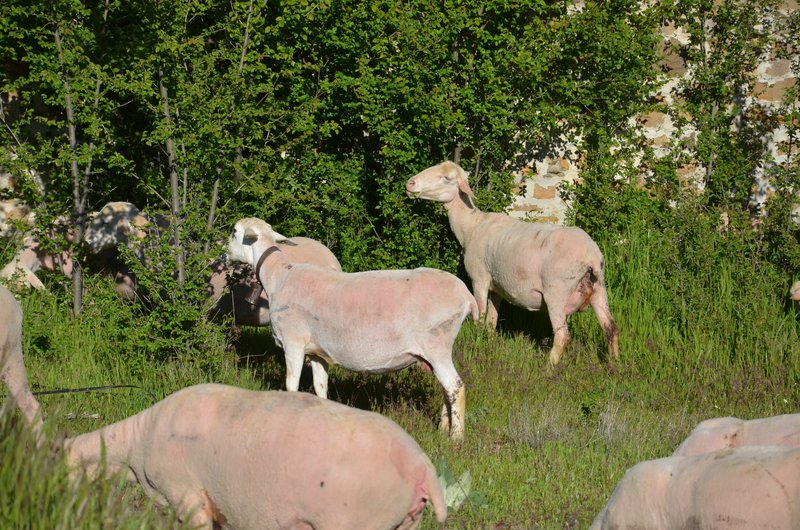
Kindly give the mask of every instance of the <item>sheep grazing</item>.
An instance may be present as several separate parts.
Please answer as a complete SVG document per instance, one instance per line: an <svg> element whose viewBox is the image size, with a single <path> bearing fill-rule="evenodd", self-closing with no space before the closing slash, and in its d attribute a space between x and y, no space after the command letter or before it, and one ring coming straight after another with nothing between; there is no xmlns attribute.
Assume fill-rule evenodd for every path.
<svg viewBox="0 0 800 530"><path fill-rule="evenodd" d="M703 421L698 425L674 452L672 456L690 456L708 453L722 449L755 445L777 445L795 447L800 447L800 414L788 414L776 416L747 420L731 417L715 418Z"/></svg>
<svg viewBox="0 0 800 530"><path fill-rule="evenodd" d="M555 336L549 359L551 366L558 364L570 338L567 323L567 316L591 305L605 333L611 360L618 357L618 329L610 312L604 280L604 258L596 243L580 228L541 223L527 223L503 214L482 212L473 205L473 193L468 184L466 172L454 162L445 162L424 170L407 181L406 192L409 197L420 198L443 203L447 211L451 228L464 250L464 264L473 286L473 291L481 313L491 327L495 326L501 297L517 306L533 311L546 305Z"/></svg>
<svg viewBox="0 0 800 530"><path fill-rule="evenodd" d="M228 244L228 258L252 265L270 301L271 323L274 337L285 353L287 390L297 391L305 355L311 360L315 393L327 398L327 365L333 363L354 371L379 372L401 369L418 362L431 369L446 392L441 427L455 439L463 438L466 398L464 385L452 362L452 347L464 319L471 313L474 320L478 317L476 301L461 280L446 272L427 268L344 273L309 265L292 264L277 245L286 238L272 230L269 224L260 219L246 218L237 222Z"/></svg>
<svg viewBox="0 0 800 530"><path fill-rule="evenodd" d="M37 433L41 430L42 420L40 413L40 405L30 390L24 365L22 347L22 325L23 313L20 305L8 289L0 284L0 379L9 389L9 399L17 405L27 421Z"/></svg>
<svg viewBox="0 0 800 530"><path fill-rule="evenodd" d="M355 409L306 394L250 391L218 384L202 384L183 389L130 418L66 441L67 461L76 472L82 469L94 476L101 468L109 475L123 471L130 482L138 481L146 493L159 504L170 504L192 528L282 529L286 528L341 529L415 529L420 525L425 504L431 503L438 521L443 523L448 511L435 469L418 444L399 425L376 413Z"/></svg>
<svg viewBox="0 0 800 530"><path fill-rule="evenodd" d="M628 470L615 489L607 504L594 520L590 530L643 529L786 529L800 529L800 449L780 446L743 446L694 456L675 456L640 463Z"/></svg>
<svg viewBox="0 0 800 530"><path fill-rule="evenodd" d="M241 265L229 264L223 259L217 259L211 265L209 281L212 299L218 300L208 315L213 318L232 314L236 325L265 326L270 324L269 304L265 293L252 270L246 273ZM335 255L322 243L306 237L293 237L278 244L288 261L297 264L303 263L341 272L341 266ZM243 276L243 279L231 284L228 290L230 276Z"/></svg>

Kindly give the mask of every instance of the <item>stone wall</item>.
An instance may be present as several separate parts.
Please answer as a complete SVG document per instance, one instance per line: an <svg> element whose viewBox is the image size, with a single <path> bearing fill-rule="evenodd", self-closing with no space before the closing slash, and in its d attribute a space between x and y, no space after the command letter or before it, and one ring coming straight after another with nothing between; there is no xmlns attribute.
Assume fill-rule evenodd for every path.
<svg viewBox="0 0 800 530"><path fill-rule="evenodd" d="M515 199L509 209L511 216L537 221L563 224L568 206L560 196L559 189L564 182L572 183L580 179L580 162L579 139L561 137L565 147L556 150L552 156L531 160L516 173ZM689 34L682 28L668 23L661 28L663 58L660 64L665 73L663 83L653 97L667 108L665 112L655 111L639 116L630 123L649 144L656 157L672 156L671 146L678 140L690 138L697 133L690 121L683 127L676 126L670 114L681 79L692 75L692 65L685 62L678 50L689 43ZM777 57L772 49L767 49L753 74L755 78L754 90L745 96L744 114L759 112L774 113L779 109L786 90L797 85L797 65L793 72L791 60ZM754 205L759 206L772 191L769 176L770 165L786 163L788 156L798 156L796 145L790 154L787 149L788 136L785 124L779 119L776 127L766 132L762 138L768 156L759 163L752 198ZM678 177L686 184L701 189L706 168L696 162L689 162L678 169ZM779 11L779 16L798 10L798 0L784 0ZM796 65L800 64L800 55L792 58ZM776 34L775 39L785 38ZM794 50L799 53L796 44Z"/></svg>

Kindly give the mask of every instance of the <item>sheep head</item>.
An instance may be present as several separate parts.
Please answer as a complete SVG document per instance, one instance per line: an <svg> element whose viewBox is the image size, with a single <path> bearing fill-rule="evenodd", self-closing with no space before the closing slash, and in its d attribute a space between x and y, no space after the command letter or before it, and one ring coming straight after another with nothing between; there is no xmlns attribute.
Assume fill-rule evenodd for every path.
<svg viewBox="0 0 800 530"><path fill-rule="evenodd" d="M412 198L420 198L445 203L451 202L461 194L464 202L471 206L474 195L467 182L467 174L459 165L452 162L447 161L426 169L409 179L406 185L406 194Z"/></svg>
<svg viewBox="0 0 800 530"><path fill-rule="evenodd" d="M232 234L229 239L227 247L227 257L230 261L246 263L254 267L261 252L269 247L288 240L286 237L274 231L269 223L257 218L243 218L236 223Z"/></svg>

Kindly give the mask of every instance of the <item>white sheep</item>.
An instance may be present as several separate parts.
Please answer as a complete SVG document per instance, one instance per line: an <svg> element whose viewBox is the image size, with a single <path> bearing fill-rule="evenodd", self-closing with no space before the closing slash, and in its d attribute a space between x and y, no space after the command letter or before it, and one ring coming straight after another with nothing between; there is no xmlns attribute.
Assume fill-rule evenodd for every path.
<svg viewBox="0 0 800 530"><path fill-rule="evenodd" d="M132 417L65 441L67 460L75 476L82 470L93 477L102 471L110 478L122 472L129 482L138 481L145 493L159 505L172 505L180 519L197 529L337 529L412 530L420 526L426 505L432 505L437 521L444 522L448 511L434 465L412 437L392 421L376 413L352 408L307 394L253 391L214 383L186 387Z"/></svg>
<svg viewBox="0 0 800 530"><path fill-rule="evenodd" d="M452 362L452 347L463 320L469 315L476 319L478 315L476 301L462 281L447 272L427 268L346 273L323 269L312 265L293 265L276 244L287 238L273 231L269 224L255 217L237 221L228 245L229 259L253 266L270 302L271 322L274 337L285 353L287 390L297 391L304 358L309 357L312 368L315 393L321 397L327 397L327 365L332 363L360 372L382 372L401 369L419 362L430 368L445 390L441 427L455 439L463 438L466 398L464 385Z"/></svg>
<svg viewBox="0 0 800 530"><path fill-rule="evenodd" d="M126 202L109 202L99 212L91 213L86 235L84 239L93 257L100 257L103 271L114 279L116 295L127 300L134 300L137 295L137 282L134 274L117 256L117 245L140 241L145 236L151 223L150 219L133 204ZM209 296L216 302L209 312L209 318L217 318L232 314L235 325L269 326L269 308L268 301L253 273L241 274L244 279L229 285L229 277L242 271L220 259L216 259L210 264L207 279ZM25 236L20 252L0 271L0 277L10 281L16 280L23 286L29 288L44 289L44 285L35 273L41 270L57 272L70 278L73 267L72 251L64 251L58 254L42 250L40 242L32 236ZM294 263L309 263L341 272L341 267L335 255L323 244L313 239L302 237L294 237L280 244L287 258ZM64 234L68 241L72 241L72 232L67 229L65 220L56 224L55 229ZM168 226L165 220L157 217L154 221L159 228L164 229Z"/></svg>
<svg viewBox="0 0 800 530"><path fill-rule="evenodd" d="M217 302L211 310L209 317L214 318L231 314L236 325L268 326L270 322L269 303L267 297L254 273L242 271L244 267L232 263L228 263L223 259L218 259L211 263L211 273L208 279L212 298ZM321 242L305 237L293 237L279 244L286 258L292 263L298 264L302 263L314 265L335 271L342 271L341 266L335 255ZM240 280L229 285L229 279L232 275L244 277Z"/></svg>
<svg viewBox="0 0 800 530"><path fill-rule="evenodd" d="M18 406L29 424L33 427L36 432L40 431L42 424L42 419L40 415L40 405L30 390L24 365L22 347L22 323L23 313L20 305L8 289L0 284L0 380L8 387L11 401Z"/></svg>
<svg viewBox="0 0 800 530"><path fill-rule="evenodd" d="M590 530L655 529L712 529L716 530L761 529L799 529L800 523L800 448L765 445L730 448L693 456L676 456L641 462L629 469L617 485L607 503L590 526Z"/></svg>
<svg viewBox="0 0 800 530"><path fill-rule="evenodd" d="M604 258L597 244L580 228L541 223L527 223L503 214L482 212L473 204L473 193L468 184L466 172L458 165L448 161L428 168L408 180L406 186L407 196L444 203L453 232L464 249L464 264L473 286L473 292L481 312L490 326L495 327L501 297L515 305L532 311L539 310L546 306L555 336L549 359L551 367L558 363L570 338L567 323L567 316L591 305L605 333L610 358L618 358L618 329L610 312L604 280Z"/></svg>
<svg viewBox="0 0 800 530"><path fill-rule="evenodd" d="M140 238L144 236L142 229L149 221L133 204L126 202L109 202L98 212L91 213L84 239L91 253L95 255L115 252L118 244L127 242L132 237ZM40 270L59 272L68 277L72 276L73 264L71 249L57 253L43 250L40 241L28 233L23 239L22 247L13 259L0 270L0 278L17 281L25 287L44 290L44 285L36 274ZM134 296L134 282L128 270L123 267L110 267L109 271L116 281L118 295L131 300ZM69 242L74 242L74 235L65 218L58 218L52 229Z"/></svg>
<svg viewBox="0 0 800 530"><path fill-rule="evenodd" d="M746 420L733 417L712 418L699 423L675 451L672 456L692 456L735 447L757 445L780 445L800 448L800 414L786 414L775 416Z"/></svg>

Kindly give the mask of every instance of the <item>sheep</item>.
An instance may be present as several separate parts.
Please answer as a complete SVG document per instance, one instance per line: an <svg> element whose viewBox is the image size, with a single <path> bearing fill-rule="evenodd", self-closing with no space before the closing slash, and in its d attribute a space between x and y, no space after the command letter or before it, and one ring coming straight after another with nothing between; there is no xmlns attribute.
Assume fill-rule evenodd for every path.
<svg viewBox="0 0 800 530"><path fill-rule="evenodd" d="M98 212L92 214L87 230L85 240L95 263L99 263L104 272L114 278L116 295L125 300L135 300L137 295L137 282L134 274L117 254L116 245L139 241L146 236L146 230L152 221L134 205L127 202L109 202ZM239 270L218 258L210 263L207 279L209 296L216 302L209 312L209 318L216 319L232 314L235 325L264 326L269 325L268 301L253 273ZM29 288L44 289L44 285L36 275L39 270L58 272L70 278L73 264L71 250L56 254L42 250L40 242L31 236L26 236L21 250L0 272L0 277L9 280L18 279L22 285ZM288 257L293 262L311 263L341 272L341 267L335 255L323 244L313 239L304 237L294 237L280 244ZM71 234L61 221L57 226L71 242ZM161 228L167 226L164 219L156 217L155 224ZM230 276L244 276L241 280L229 285Z"/></svg>
<svg viewBox="0 0 800 530"><path fill-rule="evenodd" d="M795 301L800 301L800 281L794 281L790 287L789 296L790 300Z"/></svg>
<svg viewBox="0 0 800 530"><path fill-rule="evenodd" d="M407 180L406 194L412 198L420 198L442 203L447 211L451 228L464 250L464 265L472 283L474 295L481 313L490 327L495 328L501 298L517 306L534 311L546 306L555 336L549 359L550 366L557 366L570 339L567 323L567 316L591 305L605 333L611 360L618 358L618 329L610 312L604 280L604 258L596 243L580 228L541 223L527 223L503 214L481 212L473 203L473 193L468 184L466 172L458 165L448 161L428 168Z"/></svg>
<svg viewBox="0 0 800 530"><path fill-rule="evenodd" d="M447 513L443 492L432 463L413 438L394 422L374 412L363 411L306 394L271 391L252 391L219 384L201 384L182 389L138 414L98 430L66 440L64 447L74 478L84 472L93 477L102 469L109 476L122 472L130 482L138 481L145 493L160 505L171 504L179 517L193 528L284 529L414 529L419 527L426 504L432 504L437 520L444 523Z"/></svg>
<svg viewBox="0 0 800 530"><path fill-rule="evenodd" d="M127 268L118 264L113 255L118 244L127 242L131 236L141 237L145 234L140 229L149 221L133 204L126 202L109 202L100 211L90 214L90 219L84 238L92 255L99 256L97 260L110 262L109 271L115 278L117 292L122 298L131 299L135 296L133 279ZM22 247L15 257L0 272L0 277L9 280L16 279L22 286L37 289L44 289L44 285L36 275L39 270L59 272L66 276L71 277L73 266L72 253L69 249L58 253L43 250L41 242L28 233L23 239ZM64 218L56 220L54 229L69 242L74 242L74 237Z"/></svg>
<svg viewBox="0 0 800 530"><path fill-rule="evenodd" d="M314 390L319 397L327 397L327 365L333 363L351 370L366 372L381 372L401 369L418 362L431 369L445 391L445 404L442 410L441 427L455 440L463 438L466 398L464 385L453 364L452 347L463 320L471 314L474 320L478 317L476 301L462 281L447 272L428 268L347 273L322 269L312 265L293 265L276 244L287 239L257 217L238 220L228 243L228 257L231 261L247 263L253 266L270 302L272 334L285 353L287 391L297 391L304 358L308 355L312 367Z"/></svg>
<svg viewBox="0 0 800 530"><path fill-rule="evenodd" d="M744 446L693 456L675 456L642 462L629 469L617 485L608 502L595 519L589 530L642 529L764 529L796 529L800 527L800 448L777 446Z"/></svg>
<svg viewBox="0 0 800 530"><path fill-rule="evenodd" d="M150 222L149 218L130 202L108 202L100 211L90 215L90 219L84 239L92 254L98 254L108 250L116 250L117 245L126 243L132 239L142 239L146 234L144 230Z"/></svg>
<svg viewBox="0 0 800 530"><path fill-rule="evenodd" d="M270 322L269 305L266 295L252 270L243 271L240 265L226 263L225 259L217 258L211 265L211 273L208 279L212 298L218 300L208 315L213 319L232 313L235 325L268 326ZM287 259L293 263L305 263L340 272L342 267L335 255L322 243L313 239L304 237L293 237L279 243L280 247ZM236 277L243 276L243 278L229 285L229 280L232 276Z"/></svg>
<svg viewBox="0 0 800 530"><path fill-rule="evenodd" d="M23 245L21 249L10 262L6 264L0 272L0 277L8 282L16 282L19 286L43 290L44 285L36 274L40 270L59 272L67 276L71 276L73 266L70 252L65 251L58 253L47 252L42 249L39 241L30 235L26 235L23 239Z"/></svg>
<svg viewBox="0 0 800 530"><path fill-rule="evenodd" d="M23 313L20 305L8 289L0 284L0 379L9 389L9 399L18 406L29 425L38 433L41 429L43 422L40 413L40 406L29 387L23 360L22 343L22 325Z"/></svg>
<svg viewBox="0 0 800 530"><path fill-rule="evenodd" d="M748 445L778 445L800 447L800 414L788 414L750 420L744 420L732 417L715 418L704 421L697 425L689 435L674 452L672 456L689 456L702 454L726 448L730 448Z"/></svg>

